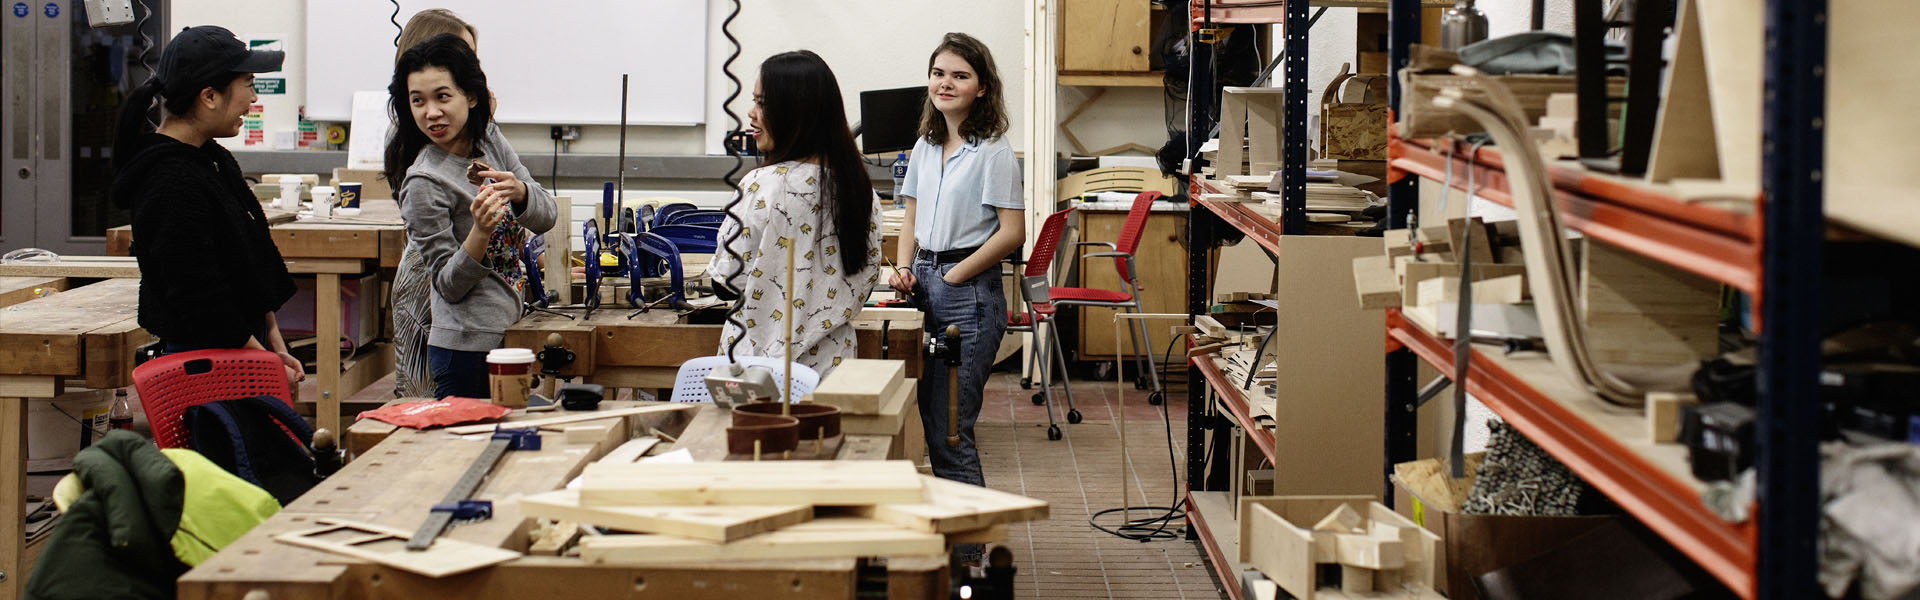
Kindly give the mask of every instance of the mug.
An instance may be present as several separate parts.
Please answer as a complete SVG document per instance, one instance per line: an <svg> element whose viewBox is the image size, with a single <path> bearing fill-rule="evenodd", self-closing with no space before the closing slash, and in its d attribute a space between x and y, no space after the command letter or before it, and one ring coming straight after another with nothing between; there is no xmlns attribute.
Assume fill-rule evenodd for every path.
<svg viewBox="0 0 1920 600"><path fill-rule="evenodd" d="M338 186L336 197L337 212L342 215L349 216L356 215L360 212L363 183L342 182Z"/></svg>

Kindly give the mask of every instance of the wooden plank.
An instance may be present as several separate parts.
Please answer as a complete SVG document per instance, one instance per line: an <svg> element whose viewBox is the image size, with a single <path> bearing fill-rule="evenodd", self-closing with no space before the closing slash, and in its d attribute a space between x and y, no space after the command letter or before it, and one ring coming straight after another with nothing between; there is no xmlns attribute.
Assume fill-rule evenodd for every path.
<svg viewBox="0 0 1920 600"><path fill-rule="evenodd" d="M1445 545L1439 536L1415 523L1388 507L1377 502L1369 502L1367 508L1367 515L1375 527L1386 526L1397 528L1405 555L1405 564L1400 573L1400 580L1415 582L1424 594L1435 594L1434 590L1446 589L1446 560Z"/></svg>
<svg viewBox="0 0 1920 600"><path fill-rule="evenodd" d="M1241 539L1242 557L1294 597L1304 600L1312 600L1317 584L1312 535L1295 527L1264 504L1254 504L1245 509Z"/></svg>
<svg viewBox="0 0 1920 600"><path fill-rule="evenodd" d="M1759 192L1760 180L1764 39L1764 8L1759 4L1744 0L1692 0L1700 31L1718 158L1720 179L1751 188L1753 197Z"/></svg>
<svg viewBox="0 0 1920 600"><path fill-rule="evenodd" d="M1385 255L1356 257L1352 261L1352 270L1360 307L1364 309L1382 309L1400 306L1403 295L1399 282L1394 273L1390 257Z"/></svg>
<svg viewBox="0 0 1920 600"><path fill-rule="evenodd" d="M85 376L87 357L83 350L84 334L105 328L110 332L122 332L131 337L138 326L130 329L119 324L136 318L138 309L138 279L111 279L12 306L0 311L0 374Z"/></svg>
<svg viewBox="0 0 1920 600"><path fill-rule="evenodd" d="M569 546L582 535L581 526L578 522L564 520L547 524L544 533L529 547L528 554L546 556L558 556Z"/></svg>
<svg viewBox="0 0 1920 600"><path fill-rule="evenodd" d="M1524 302L1530 297L1527 291L1523 274L1490 278L1474 282L1471 286L1474 304L1518 304Z"/></svg>
<svg viewBox="0 0 1920 600"><path fill-rule="evenodd" d="M1647 436L1652 443L1673 443L1677 440L1680 412L1684 406L1697 403L1697 398L1692 394L1669 392L1652 392L1647 395L1646 413L1648 427Z"/></svg>
<svg viewBox="0 0 1920 600"><path fill-rule="evenodd" d="M841 429L844 433L882 435L899 435L905 422L906 407L917 395L917 380L907 379L904 385L899 386L891 395L889 400L874 415L843 414L841 418ZM917 422L911 425L919 426Z"/></svg>
<svg viewBox="0 0 1920 600"><path fill-rule="evenodd" d="M316 367L316 390L318 397L315 409L315 428L340 433L340 404L350 392L341 388L341 360L338 350L342 337L340 333L343 309L340 298L340 276L334 273L324 271L316 277L315 329Z"/></svg>
<svg viewBox="0 0 1920 600"><path fill-rule="evenodd" d="M982 529L948 534L947 539L949 544L984 544L1004 542L1007 538L1007 526L1003 524L995 525Z"/></svg>
<svg viewBox="0 0 1920 600"><path fill-rule="evenodd" d="M1675 56L1665 74L1665 98L1660 104L1646 177L1652 182L1666 182L1679 178L1718 179L1720 171L1716 137L1699 21L1693 0L1680 0L1674 30Z"/></svg>
<svg viewBox="0 0 1920 600"><path fill-rule="evenodd" d="M813 402L839 407L843 413L869 415L880 414L883 402L893 401L904 378L904 363L898 361L854 359L845 361L818 385L813 392Z"/></svg>
<svg viewBox="0 0 1920 600"><path fill-rule="evenodd" d="M924 500L911 504L878 504L853 507L851 513L919 531L934 533L949 533L973 530L1014 522L1048 519L1050 507L1045 501L930 476L921 476L924 487Z"/></svg>
<svg viewBox="0 0 1920 600"><path fill-rule="evenodd" d="M1405 550L1397 536L1392 539L1384 539L1364 533L1340 533L1335 535L1340 564L1347 566L1362 567L1370 569L1396 569L1405 566Z"/></svg>
<svg viewBox="0 0 1920 600"><path fill-rule="evenodd" d="M444 536L437 539L431 547L422 551L408 551L404 545L412 532L376 524L323 518L320 527L276 535L273 539L282 543L314 549L375 562L393 568L433 578L444 577L491 566L521 557L518 552L466 542ZM334 541L344 533L356 537L350 541Z"/></svg>
<svg viewBox="0 0 1920 600"><path fill-rule="evenodd" d="M1920 2L1834 2L1827 8L1830 35L1827 53L1826 170L1823 174L1825 211L1830 221L1912 246L1920 246L1920 212L1913 209L1913 198L1920 196L1920 154L1912 140L1920 138L1920 110L1916 110L1916 99L1920 99L1920 67L1884 51L1890 46L1911 39L1911 24L1920 21Z"/></svg>
<svg viewBox="0 0 1920 600"><path fill-rule="evenodd" d="M380 231L370 226L309 225L302 223L270 228L269 232L282 256L290 260L321 258L339 258L380 259Z"/></svg>
<svg viewBox="0 0 1920 600"><path fill-rule="evenodd" d="M458 435L465 435L490 432L496 429L516 429L592 421L650 413L696 409L706 405L695 403L661 403L635 407L570 414L561 416L527 420L511 421L445 428L447 432Z"/></svg>
<svg viewBox="0 0 1920 600"><path fill-rule="evenodd" d="M1461 268L1456 262L1409 262L1404 265L1402 306L1410 307L1435 304L1439 301L1429 301L1418 288L1420 283L1431 278L1449 276L1457 278ZM1472 280L1478 281L1515 275L1525 275L1526 269L1524 265L1483 264L1477 262L1472 270Z"/></svg>
<svg viewBox="0 0 1920 600"><path fill-rule="evenodd" d="M1470 221L1456 218L1447 220L1448 238L1453 248L1467 247L1472 257L1472 262L1476 264L1497 262L1496 257L1487 226L1482 218L1475 217ZM1457 253L1453 261L1460 262ZM1463 246L1466 241L1472 242Z"/></svg>
<svg viewBox="0 0 1920 600"><path fill-rule="evenodd" d="M58 378L49 376L13 375L0 375L0 397L15 398L53 398L60 395L59 383Z"/></svg>
<svg viewBox="0 0 1920 600"><path fill-rule="evenodd" d="M521 512L527 516L572 521L625 531L669 535L699 540L727 542L809 521L814 517L811 505L729 506L585 506L580 504L578 490L558 490L520 497Z"/></svg>
<svg viewBox="0 0 1920 600"><path fill-rule="evenodd" d="M599 326L595 336L596 340L595 356L601 366L660 366L676 368L689 359L713 355L719 347L721 325L695 325L635 322L624 319L627 309L596 311L594 319L601 322L617 319L625 322ZM668 318L673 318L669 311L652 311Z"/></svg>
<svg viewBox="0 0 1920 600"><path fill-rule="evenodd" d="M1195 325L1200 328L1204 335L1208 337L1223 339L1228 339L1232 337L1232 331L1222 324L1215 318L1207 315L1199 315L1194 318Z"/></svg>
<svg viewBox="0 0 1920 600"><path fill-rule="evenodd" d="M1067 0L1060 5L1059 24L1059 71L1143 72L1150 70L1148 55L1142 51L1148 41L1149 25L1149 5L1138 2L1116 2L1109 0Z"/></svg>
<svg viewBox="0 0 1920 600"><path fill-rule="evenodd" d="M294 274L317 274L356 275L370 271L372 262L366 259L352 258L287 258L285 262L288 272Z"/></svg>
<svg viewBox="0 0 1920 600"><path fill-rule="evenodd" d="M0 569L10 576L0 583L0 597L11 599L23 598L31 564L27 559L24 542L24 533L28 451L27 424L28 410L25 398L12 396L10 392L0 391L0 541Z"/></svg>
<svg viewBox="0 0 1920 600"><path fill-rule="evenodd" d="M938 534L910 531L874 521L854 518L836 518L819 520L726 543L717 543L650 534L593 536L580 541L581 559L590 564L633 566L751 560L813 559L936 554L946 550L946 538Z"/></svg>
<svg viewBox="0 0 1920 600"><path fill-rule="evenodd" d="M31 277L56 277L94 279L125 278L137 279L141 276L138 263L131 257L87 256L67 256L56 262L20 262L0 264L0 276Z"/></svg>
<svg viewBox="0 0 1920 600"><path fill-rule="evenodd" d="M801 503L815 505L905 504L923 501L923 483L911 464L904 461L769 461L674 464L642 463L623 465L595 464L587 467L580 493L581 504L591 506L652 504L675 505L773 505Z"/></svg>
<svg viewBox="0 0 1920 600"><path fill-rule="evenodd" d="M59 292L67 289L67 279L63 277L38 276L30 277L0 276L0 309L34 299L40 296Z"/></svg>
<svg viewBox="0 0 1920 600"><path fill-rule="evenodd" d="M1607 363L1661 366L1692 363L1717 354L1720 284L1659 261L1590 239L1581 255L1586 267L1581 271L1581 316L1586 322L1586 350L1596 361Z"/></svg>

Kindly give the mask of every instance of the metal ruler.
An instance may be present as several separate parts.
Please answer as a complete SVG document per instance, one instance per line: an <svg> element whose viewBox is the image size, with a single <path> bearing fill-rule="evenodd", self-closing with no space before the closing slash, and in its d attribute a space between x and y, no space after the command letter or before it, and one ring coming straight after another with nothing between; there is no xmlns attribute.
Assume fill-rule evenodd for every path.
<svg viewBox="0 0 1920 600"><path fill-rule="evenodd" d="M540 438L537 428L496 431L483 451L449 490L441 502L432 507L427 518L408 540L405 547L412 551L426 550L442 534L456 517L465 520L489 518L491 513L491 502L470 500L472 496L508 450L540 450Z"/></svg>

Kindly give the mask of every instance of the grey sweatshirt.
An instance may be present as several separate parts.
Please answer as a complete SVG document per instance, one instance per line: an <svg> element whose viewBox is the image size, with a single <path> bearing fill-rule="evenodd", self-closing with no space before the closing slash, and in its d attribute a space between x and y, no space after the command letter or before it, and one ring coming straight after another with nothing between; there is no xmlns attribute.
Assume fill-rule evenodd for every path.
<svg viewBox="0 0 1920 600"><path fill-rule="evenodd" d="M480 188L467 180L466 171L470 159L452 155L430 144L417 155L397 194L410 241L420 251L430 276L432 325L428 337L428 345L452 350L485 351L501 346L505 330L522 316L522 297L507 281L467 254L461 244L474 224L470 206ZM491 124L486 139L477 145L481 159L496 170L510 172L527 185L528 197L524 206L514 206L519 225L537 234L548 231L555 223L557 212L552 193L538 185L512 152L497 151L507 143Z"/></svg>

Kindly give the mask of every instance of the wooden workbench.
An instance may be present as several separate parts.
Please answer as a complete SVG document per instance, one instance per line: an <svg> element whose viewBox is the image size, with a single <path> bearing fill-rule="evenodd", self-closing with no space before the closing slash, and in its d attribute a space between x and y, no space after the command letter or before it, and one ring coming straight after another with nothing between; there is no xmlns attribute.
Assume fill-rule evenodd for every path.
<svg viewBox="0 0 1920 600"><path fill-rule="evenodd" d="M407 236L395 200L364 200L360 215L328 218L299 217L286 210L268 209L269 231L291 274L314 276L316 281L315 325L316 397L299 400L316 402L316 427L341 432L339 402L393 371L392 348L384 347L343 365L338 349L343 311L340 299L341 276L353 277L396 267ZM128 256L132 242L131 226L123 226L107 230L109 255Z"/></svg>
<svg viewBox="0 0 1920 600"><path fill-rule="evenodd" d="M65 380L78 380L94 390L130 386L134 349L152 338L137 323L138 279L110 279L0 308L0 600L19 598L30 568L23 545L24 506L27 453L25 427L28 399L54 398L62 393Z"/></svg>
<svg viewBox="0 0 1920 600"><path fill-rule="evenodd" d="M0 309L36 298L38 293L48 293L64 291L68 284L66 277L32 276L0 276Z"/></svg>
<svg viewBox="0 0 1920 600"><path fill-rule="evenodd" d="M689 324L673 310L657 309L628 318L632 308L601 308L588 315L583 308L561 308L555 310L567 316L536 312L526 316L507 330L504 346L541 350L550 334L560 334L564 345L577 355L573 364L559 372L564 377L584 377L587 381L613 388L671 389L680 365L691 358L715 355L718 351L721 325ZM920 339L924 323L918 312L870 309L854 317L859 358L903 360L907 364L905 377L918 378L920 369Z"/></svg>
<svg viewBox="0 0 1920 600"><path fill-rule="evenodd" d="M320 518L345 518L412 530L485 446L484 441L464 439L442 432L387 427L385 439L278 514L181 578L177 585L180 599L240 598L252 590L264 590L275 600L339 598L493 598L519 600L565 595L586 598L746 598L759 597L854 598L856 561L849 559L780 561L648 567L595 566L576 558L525 556L495 567L440 579L430 579L350 558L274 542L273 534L312 526ZM495 502L492 520L455 526L445 536L525 552L531 527L513 500L523 495L560 488L588 464L633 436L656 429L676 435L699 461L724 457L725 412L703 404L693 410L628 416L592 444L567 444L562 434L544 433L541 451L509 453L477 495ZM884 598L945 598L945 557L927 557L889 557ZM886 436L847 436L836 457L841 460L880 459L888 453ZM638 403L603 403L607 409Z"/></svg>

